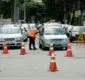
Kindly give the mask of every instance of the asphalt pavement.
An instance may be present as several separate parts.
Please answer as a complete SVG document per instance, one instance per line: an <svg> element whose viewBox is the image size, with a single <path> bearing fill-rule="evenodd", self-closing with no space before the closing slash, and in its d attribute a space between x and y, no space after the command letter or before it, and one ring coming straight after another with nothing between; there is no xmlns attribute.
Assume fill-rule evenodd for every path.
<svg viewBox="0 0 85 80"><path fill-rule="evenodd" d="M52 57L48 56L48 50L44 51L40 49L36 50L29 50L28 43L29 42L25 42L25 47L27 54L24 55L20 55L20 49L9 49L9 53L7 54L2 54L2 50L0 50L0 76L0 80L85 80L85 62L84 64L85 58L85 45L80 46L82 47L76 46L76 43L71 43L72 52L73 56L71 57L65 57L66 51L67 50L58 50L54 51L55 55L56 53L55 60L57 67L58 71L53 72L49 71L48 72L50 62ZM36 40L36 46L38 49L38 37Z"/></svg>

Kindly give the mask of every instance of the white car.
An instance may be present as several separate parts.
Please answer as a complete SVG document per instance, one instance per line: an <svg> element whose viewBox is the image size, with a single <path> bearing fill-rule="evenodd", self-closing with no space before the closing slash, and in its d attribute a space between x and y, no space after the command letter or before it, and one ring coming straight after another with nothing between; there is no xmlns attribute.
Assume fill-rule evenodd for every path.
<svg viewBox="0 0 85 80"><path fill-rule="evenodd" d="M4 40L6 40L8 47L15 46L20 47L23 39L24 34L23 36L21 29L19 28L21 27L18 27L13 24L8 24L6 25L2 25L0 28L0 47L4 46L3 45Z"/></svg>
<svg viewBox="0 0 85 80"><path fill-rule="evenodd" d="M68 37L71 30L74 26L72 25L67 25L67 30L66 33Z"/></svg>
<svg viewBox="0 0 85 80"><path fill-rule="evenodd" d="M14 26L19 27L20 27L22 36L23 36L23 40L26 41L27 41L28 34L28 30L27 32L26 27L21 24L14 24Z"/></svg>
<svg viewBox="0 0 85 80"><path fill-rule="evenodd" d="M21 24L21 26L25 28L28 34L29 32L29 25L25 23L26 24Z"/></svg>
<svg viewBox="0 0 85 80"><path fill-rule="evenodd" d="M23 36L23 40L26 41L27 41L29 31L28 33L28 31L25 26L24 27L21 23L19 26L21 30Z"/></svg>
<svg viewBox="0 0 85 80"><path fill-rule="evenodd" d="M31 31L35 26L36 28L36 24L35 23L31 23L27 26L29 26L29 31Z"/></svg>
<svg viewBox="0 0 85 80"><path fill-rule="evenodd" d="M60 26L55 27L57 26L52 26L48 27L50 26L44 27L46 26L42 27L41 31L40 29L39 40L39 48L43 49L44 51L45 48L49 48L51 41L52 40L54 48L58 48L56 47L67 49L68 39L68 38L65 33L64 29Z"/></svg>
<svg viewBox="0 0 85 80"><path fill-rule="evenodd" d="M75 41L78 37L80 32L83 32L84 36L85 34L85 26L74 26L71 31L69 35L70 40L71 42ZM85 37L84 38L85 40Z"/></svg>
<svg viewBox="0 0 85 80"><path fill-rule="evenodd" d="M48 23L44 23L45 28L47 26L61 26L62 28L62 25L56 22L46 22Z"/></svg>

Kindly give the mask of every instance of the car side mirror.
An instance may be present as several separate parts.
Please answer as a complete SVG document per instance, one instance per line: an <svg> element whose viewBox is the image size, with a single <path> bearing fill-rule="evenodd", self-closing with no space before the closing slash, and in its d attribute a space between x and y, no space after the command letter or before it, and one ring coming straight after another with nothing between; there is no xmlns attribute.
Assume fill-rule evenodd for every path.
<svg viewBox="0 0 85 80"><path fill-rule="evenodd" d="M39 35L43 35L40 31Z"/></svg>
<svg viewBox="0 0 85 80"><path fill-rule="evenodd" d="M26 33L28 30L25 29Z"/></svg>

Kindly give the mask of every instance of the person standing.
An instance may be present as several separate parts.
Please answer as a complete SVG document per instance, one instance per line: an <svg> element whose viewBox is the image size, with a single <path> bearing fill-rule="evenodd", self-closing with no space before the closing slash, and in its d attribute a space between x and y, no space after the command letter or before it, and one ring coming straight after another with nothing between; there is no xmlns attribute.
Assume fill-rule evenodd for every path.
<svg viewBox="0 0 85 80"><path fill-rule="evenodd" d="M29 50L32 50L32 45L33 47L33 49L36 50L37 48L35 46L35 40L36 36L39 32L39 29L36 27L32 28L32 30L28 33L29 39Z"/></svg>

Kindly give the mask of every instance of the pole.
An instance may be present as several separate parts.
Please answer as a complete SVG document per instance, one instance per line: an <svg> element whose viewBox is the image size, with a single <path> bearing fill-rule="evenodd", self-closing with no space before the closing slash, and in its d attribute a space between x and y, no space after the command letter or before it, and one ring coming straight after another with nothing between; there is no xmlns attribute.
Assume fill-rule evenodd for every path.
<svg viewBox="0 0 85 80"><path fill-rule="evenodd" d="M17 4L17 0L14 0L14 23L19 23L19 6Z"/></svg>
<svg viewBox="0 0 85 80"><path fill-rule="evenodd" d="M78 0L78 10L80 10L80 0ZM78 18L78 25L80 25L80 21L81 21L79 17Z"/></svg>
<svg viewBox="0 0 85 80"><path fill-rule="evenodd" d="M80 11L80 0L78 0L78 8Z"/></svg>
<svg viewBox="0 0 85 80"><path fill-rule="evenodd" d="M15 18L16 14L15 16L16 10L16 0L14 0L14 24L16 21L16 16Z"/></svg>
<svg viewBox="0 0 85 80"><path fill-rule="evenodd" d="M65 22L65 18L66 20L65 16L66 17L65 14L66 9L65 2L64 0L64 24Z"/></svg>
<svg viewBox="0 0 85 80"><path fill-rule="evenodd" d="M24 22L26 22L26 0L24 0Z"/></svg>

